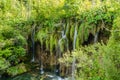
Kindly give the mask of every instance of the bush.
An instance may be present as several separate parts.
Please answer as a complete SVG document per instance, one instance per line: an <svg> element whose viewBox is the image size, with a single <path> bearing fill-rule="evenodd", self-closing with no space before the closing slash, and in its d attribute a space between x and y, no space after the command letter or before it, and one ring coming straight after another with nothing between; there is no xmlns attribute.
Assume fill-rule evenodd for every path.
<svg viewBox="0 0 120 80"><path fill-rule="evenodd" d="M8 26L3 26L5 27L2 27L1 31L0 29L2 36L5 38L3 39L7 39L14 38L16 34L14 33L14 29L12 27Z"/></svg>
<svg viewBox="0 0 120 80"><path fill-rule="evenodd" d="M11 66L8 70L7 68L7 73L12 76L13 76L23 73L27 71L24 63L22 63L16 66L12 67Z"/></svg>
<svg viewBox="0 0 120 80"><path fill-rule="evenodd" d="M0 57L0 70L2 70L8 68L10 65L10 63L4 59L5 58Z"/></svg>
<svg viewBox="0 0 120 80"><path fill-rule="evenodd" d="M83 47L80 48L80 49L73 52L72 53L72 57L71 55L67 55L66 58L64 55L64 58L60 59L60 62L65 63L69 63L69 65L71 65L73 56L76 58L76 80L118 80L120 79L119 75L120 77L120 72L118 71L120 71L116 65L120 64L119 63L119 59L120 60L118 57L119 57L117 53L116 55L116 52L113 51L119 51L120 51L118 47L116 48L114 48L114 45L110 47L108 47L108 45L101 44L98 44L89 46ZM113 55L110 54L115 54ZM117 52L118 53L120 52Z"/></svg>
<svg viewBox="0 0 120 80"><path fill-rule="evenodd" d="M20 35L19 31L17 31L12 27L8 26L2 27L4 26L0 26L0 38L1 36L0 41L0 74L9 73L13 74L9 71L12 71L13 73L15 72L11 70L16 69L17 69L16 66L20 64L20 63L24 61L24 60L23 56L24 57L26 53L24 48L23 47L26 43L26 42L25 38L21 35ZM14 74L16 75L25 71L26 70L21 71L20 68L17 73ZM21 68L22 70L22 67Z"/></svg>

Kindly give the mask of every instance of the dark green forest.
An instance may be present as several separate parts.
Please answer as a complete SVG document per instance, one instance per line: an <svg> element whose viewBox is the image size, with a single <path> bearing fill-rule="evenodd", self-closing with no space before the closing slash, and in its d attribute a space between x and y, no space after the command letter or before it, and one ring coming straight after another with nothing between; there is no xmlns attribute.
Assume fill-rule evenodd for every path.
<svg viewBox="0 0 120 80"><path fill-rule="evenodd" d="M0 0L0 80L120 80L120 0Z"/></svg>

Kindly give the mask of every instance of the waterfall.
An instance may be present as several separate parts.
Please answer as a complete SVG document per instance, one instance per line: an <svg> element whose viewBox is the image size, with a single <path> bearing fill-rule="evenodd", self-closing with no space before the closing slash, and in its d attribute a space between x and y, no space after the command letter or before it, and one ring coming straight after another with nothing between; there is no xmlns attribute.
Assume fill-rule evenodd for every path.
<svg viewBox="0 0 120 80"><path fill-rule="evenodd" d="M98 40L98 36L99 34L98 30L95 34L94 38L94 42L95 44Z"/></svg>
<svg viewBox="0 0 120 80"><path fill-rule="evenodd" d="M74 37L73 44L73 49L74 51L76 47L76 43L77 35L77 30L75 25Z"/></svg>
<svg viewBox="0 0 120 80"><path fill-rule="evenodd" d="M42 56L41 58L42 54L40 57L40 74L44 74L43 65Z"/></svg>
<svg viewBox="0 0 120 80"><path fill-rule="evenodd" d="M36 46L36 51L37 49L36 54L36 60L38 60L39 68L39 73L42 74L44 73L43 66L43 62L41 56L41 47L39 43L37 43Z"/></svg>
<svg viewBox="0 0 120 80"><path fill-rule="evenodd" d="M33 25L32 30L31 36L32 46L32 57L31 62L35 62L35 43L34 39L35 33L35 25ZM31 18L30 17L31 11L30 3L28 3L28 10L27 19Z"/></svg>
<svg viewBox="0 0 120 80"><path fill-rule="evenodd" d="M35 62L35 43L34 39L35 33L35 24L32 29L31 37L32 43L32 58L31 62Z"/></svg>
<svg viewBox="0 0 120 80"><path fill-rule="evenodd" d="M66 35L68 28L69 30L68 26L69 28L68 24L66 27L66 31L63 27L63 30L61 32L62 36L60 40L59 38L58 45L60 46L62 40L65 40L66 45L65 43L66 50L70 50L69 49L68 39Z"/></svg>
<svg viewBox="0 0 120 80"><path fill-rule="evenodd" d="M61 37L58 42L58 47L56 55L56 62L59 57L60 58L61 57L61 53L60 46L62 41L65 40L65 45L67 52L69 48L68 41L66 34L67 31L69 26L67 26L65 31L64 27L63 30L61 32ZM58 68L59 69L60 64L58 64L57 63L55 72L58 73L59 72ZM58 54L57 55L57 53L58 53ZM57 58L57 57L58 57L58 58Z"/></svg>
<svg viewBox="0 0 120 80"><path fill-rule="evenodd" d="M77 33L77 27L76 29L77 25L77 22L75 26L74 37L73 45L73 49L74 51L76 47L76 43ZM72 80L75 80L74 76L75 72L75 64L76 60L74 56L73 58L72 67Z"/></svg>
<svg viewBox="0 0 120 80"><path fill-rule="evenodd" d="M64 33L64 28L61 32L61 36L63 36L59 39L58 43L58 47L56 55L56 62L57 60L57 59L61 57L61 50L60 49L61 41L65 39L66 37L66 35ZM59 75L59 68L60 64L57 64L57 61L56 63L55 70L56 68L55 73L58 73Z"/></svg>
<svg viewBox="0 0 120 80"><path fill-rule="evenodd" d="M60 47L62 40L64 40L66 37L65 33L64 35L64 30L62 30L61 33L62 37L60 38L58 42L59 51L58 54L59 52L59 57L61 57L61 52Z"/></svg>
<svg viewBox="0 0 120 80"><path fill-rule="evenodd" d="M41 61L40 68L40 74L44 74L43 65Z"/></svg>
<svg viewBox="0 0 120 80"><path fill-rule="evenodd" d="M69 46L68 39L66 36L67 32L69 28L69 25L66 26L66 31L64 35L65 35L66 42L66 46L67 52L69 50Z"/></svg>

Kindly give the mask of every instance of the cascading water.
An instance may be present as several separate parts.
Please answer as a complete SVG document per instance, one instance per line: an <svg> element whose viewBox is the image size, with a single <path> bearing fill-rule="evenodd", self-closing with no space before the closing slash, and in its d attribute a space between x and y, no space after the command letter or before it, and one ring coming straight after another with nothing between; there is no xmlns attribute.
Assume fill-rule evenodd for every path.
<svg viewBox="0 0 120 80"><path fill-rule="evenodd" d="M63 28L63 30L61 31L62 37L59 39L59 41L58 41L58 46L60 47L62 40L65 40L65 42L66 44L65 44L66 50L69 50L68 39L66 35L69 26L66 26L66 30ZM60 51L61 52L61 51ZM61 55L61 54L60 55ZM61 56L60 56L61 57Z"/></svg>
<svg viewBox="0 0 120 80"><path fill-rule="evenodd" d="M69 46L68 39L66 36L67 32L69 28L69 25L66 26L66 31L64 35L65 35L66 42L66 46L67 52L69 50Z"/></svg>
<svg viewBox="0 0 120 80"><path fill-rule="evenodd" d="M95 44L98 40L99 31L98 33L97 31L94 37L94 42Z"/></svg>
<svg viewBox="0 0 120 80"><path fill-rule="evenodd" d="M44 73L43 66L43 61L41 55L42 57L41 50L42 52L40 44L38 42L36 45L36 62L38 62L39 67L38 65L39 69L39 73L42 74Z"/></svg>
<svg viewBox="0 0 120 80"><path fill-rule="evenodd" d="M73 57L73 62L72 62L72 80L75 80L74 74L75 74L75 62L76 62L76 60L75 57ZM76 47L75 46L76 46L76 38L77 38L77 28L76 27L77 27L77 25L75 26L75 31L74 32L73 50L75 50ZM77 24L77 23L76 23Z"/></svg>
<svg viewBox="0 0 120 80"><path fill-rule="evenodd" d="M61 50L60 49L61 41L65 39L66 37L65 33L64 35L64 30L61 31L62 37L59 39L58 44L58 49L56 55L56 61L57 61L57 57L60 58L61 56ZM55 73L57 73L58 75L59 71L59 66L61 65L57 64L57 62L56 63Z"/></svg>
<svg viewBox="0 0 120 80"><path fill-rule="evenodd" d="M76 43L77 35L77 30L75 25L74 37L73 44L73 49L74 51L76 47Z"/></svg>
<svg viewBox="0 0 120 80"><path fill-rule="evenodd" d="M61 53L60 46L62 41L65 40L66 44L65 46L67 51L69 49L68 40L66 36L66 33L68 29L69 26L66 27L66 28L66 32L65 29L63 27L63 30L61 32L61 36L63 36L59 39L58 44L58 49L56 55L56 57L61 58L59 57L61 57ZM61 65L58 64L57 63L55 72L58 73L59 72L59 68L57 68ZM56 59L57 62L57 58ZM57 53L58 53L58 54L57 55Z"/></svg>
<svg viewBox="0 0 120 80"><path fill-rule="evenodd" d="M35 43L34 39L35 33L35 26L33 26L31 35L32 45L32 58L31 62L35 62Z"/></svg>
<svg viewBox="0 0 120 80"><path fill-rule="evenodd" d="M43 65L42 57L40 55L40 74L44 74Z"/></svg>
<svg viewBox="0 0 120 80"><path fill-rule="evenodd" d="M60 38L58 42L59 48L63 39L64 41L65 39L67 46L66 44L66 48L68 48L68 40L64 31L65 30L61 31L62 35L61 40ZM59 56L60 58L61 56L61 50Z"/></svg>
<svg viewBox="0 0 120 80"><path fill-rule="evenodd" d="M43 66L41 62L40 70L40 74L44 74Z"/></svg>

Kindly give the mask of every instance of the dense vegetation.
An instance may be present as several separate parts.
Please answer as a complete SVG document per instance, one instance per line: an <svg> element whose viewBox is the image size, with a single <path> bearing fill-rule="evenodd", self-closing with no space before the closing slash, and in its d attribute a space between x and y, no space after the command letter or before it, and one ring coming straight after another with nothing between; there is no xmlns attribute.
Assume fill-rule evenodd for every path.
<svg viewBox="0 0 120 80"><path fill-rule="evenodd" d="M49 55L50 59L49 63L50 67L56 64L60 64L61 76L64 76L66 71L61 68L64 66L68 68L68 73L72 66L73 71L66 75L69 76L74 76L76 80L120 80L120 23L120 0L0 0L0 75L6 75L15 76L19 74L23 73L29 70L26 65L29 63L32 53L39 53L35 48L39 48L35 45L40 45L40 51ZM53 58L55 55L58 59L58 61L55 57L53 61ZM32 52L31 49L35 49L36 50ZM75 58L75 66L73 64ZM73 67L75 67L75 72L73 68Z"/></svg>

